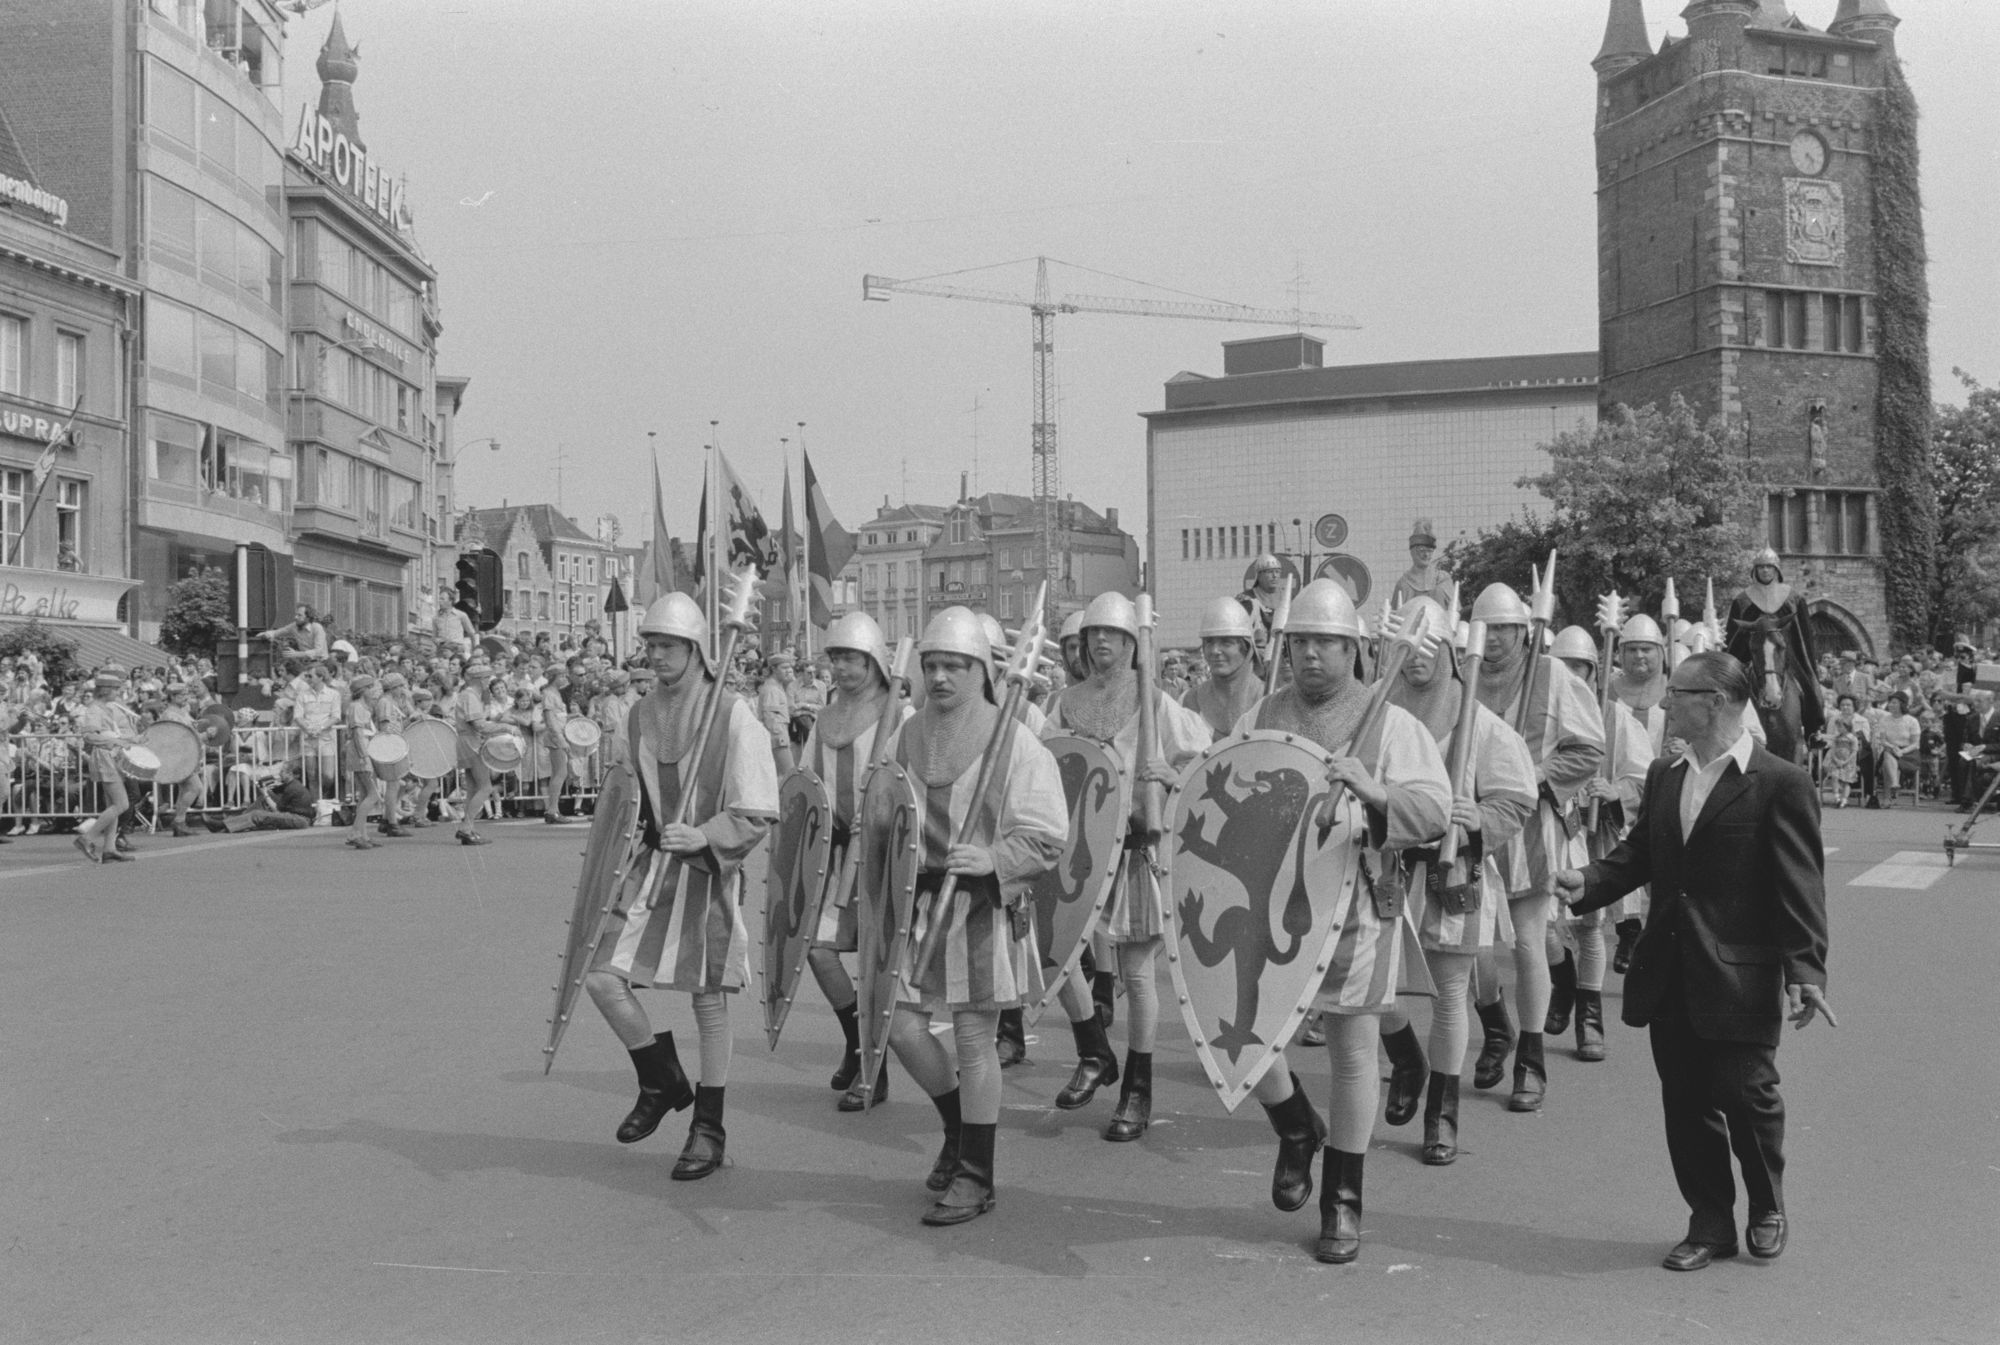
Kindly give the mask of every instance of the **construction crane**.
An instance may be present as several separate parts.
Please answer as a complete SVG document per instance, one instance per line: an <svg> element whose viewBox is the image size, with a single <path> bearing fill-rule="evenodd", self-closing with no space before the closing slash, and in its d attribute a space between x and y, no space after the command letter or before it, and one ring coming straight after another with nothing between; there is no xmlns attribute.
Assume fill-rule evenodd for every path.
<svg viewBox="0 0 2000 1345"><path fill-rule="evenodd" d="M1032 322L1032 385L1033 419L1031 430L1032 491L1038 516L1039 560L1051 606L1058 594L1067 591L1065 577L1057 574L1058 501L1061 493L1061 474L1055 418L1055 364L1054 319L1058 313L1090 313L1273 325L1295 329L1358 329L1358 324L1347 316L1298 310L1265 309L1212 300L1163 301L1080 294L1051 297L1047 257L1036 257L1036 285L1032 298L991 290L935 283L939 277L900 279L871 274L863 276L863 300L885 302L894 294L957 299L1029 308Z"/></svg>

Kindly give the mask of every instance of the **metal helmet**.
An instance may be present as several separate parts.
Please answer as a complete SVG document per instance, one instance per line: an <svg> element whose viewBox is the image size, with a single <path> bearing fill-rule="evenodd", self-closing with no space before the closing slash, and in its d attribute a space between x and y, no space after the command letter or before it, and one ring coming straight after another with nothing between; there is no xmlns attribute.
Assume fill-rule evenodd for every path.
<svg viewBox="0 0 2000 1345"><path fill-rule="evenodd" d="M1685 644L1684 638L1692 627L1692 623L1677 617L1672 623L1670 633L1675 643Z"/></svg>
<svg viewBox="0 0 2000 1345"><path fill-rule="evenodd" d="M1619 634L1619 644L1652 644L1664 647L1665 639L1661 629L1651 616L1640 613L1632 616L1624 624Z"/></svg>
<svg viewBox="0 0 2000 1345"><path fill-rule="evenodd" d="M1080 639L1083 626L1083 610L1079 609L1072 612L1066 617L1061 625L1058 638L1059 642L1065 642L1073 638Z"/></svg>
<svg viewBox="0 0 2000 1345"><path fill-rule="evenodd" d="M1590 631L1580 626L1568 626L1556 635L1550 652L1559 659L1585 661L1595 666L1598 662L1599 654L1595 640Z"/></svg>
<svg viewBox="0 0 2000 1345"><path fill-rule="evenodd" d="M990 641L977 614L962 606L951 606L937 613L926 626L918 646L919 654L942 653L958 654L977 661L990 670L993 653Z"/></svg>
<svg viewBox="0 0 2000 1345"><path fill-rule="evenodd" d="M692 644L698 652L704 668L713 673L713 667L709 653L710 626L699 605L687 594L676 591L660 595L647 608L638 627L639 636L665 636L683 639Z"/></svg>
<svg viewBox="0 0 2000 1345"><path fill-rule="evenodd" d="M885 679L890 676L890 656L880 625L866 612L856 611L840 616L829 626L823 647L827 650L852 650L864 653L872 660Z"/></svg>
<svg viewBox="0 0 2000 1345"><path fill-rule="evenodd" d="M976 615L991 650L990 665L996 682L1004 670L1010 644L1005 631L1000 622L988 612L980 611Z"/></svg>
<svg viewBox="0 0 2000 1345"><path fill-rule="evenodd" d="M1693 623L1685 631L1677 629L1676 640L1690 652L1708 652L1715 647L1713 634L1707 626L1700 623Z"/></svg>
<svg viewBox="0 0 2000 1345"><path fill-rule="evenodd" d="M1285 635L1344 636L1358 640L1365 638L1362 624L1351 597L1344 587L1330 579L1316 579L1304 587L1293 600Z"/></svg>
<svg viewBox="0 0 2000 1345"><path fill-rule="evenodd" d="M1198 634L1200 638L1236 638L1255 641L1254 627L1248 612L1235 598L1223 597L1213 600L1204 607Z"/></svg>
<svg viewBox="0 0 2000 1345"><path fill-rule="evenodd" d="M1526 626L1531 624L1532 616L1527 604L1516 591L1506 584L1496 582L1487 586L1478 596L1472 608L1471 621L1485 623L1489 629L1497 626L1510 625Z"/></svg>
<svg viewBox="0 0 2000 1345"><path fill-rule="evenodd" d="M1138 634L1137 612L1133 601L1115 590L1099 594L1084 609L1080 625L1082 630L1094 628L1107 628L1125 633L1136 641Z"/></svg>
<svg viewBox="0 0 2000 1345"><path fill-rule="evenodd" d="M1753 555L1750 564L1753 580L1755 571L1760 566L1769 565L1777 572L1779 580L1785 579L1783 573L1778 555L1772 547L1766 546Z"/></svg>
<svg viewBox="0 0 2000 1345"><path fill-rule="evenodd" d="M1407 631L1422 626L1443 638L1452 631L1454 623L1441 604L1427 595L1420 595L1412 598L1395 611L1396 628ZM1384 621L1389 620L1385 612Z"/></svg>
<svg viewBox="0 0 2000 1345"><path fill-rule="evenodd" d="M1284 565L1275 554L1267 552L1258 556L1253 564L1252 570L1253 574L1260 574L1269 571L1283 572Z"/></svg>

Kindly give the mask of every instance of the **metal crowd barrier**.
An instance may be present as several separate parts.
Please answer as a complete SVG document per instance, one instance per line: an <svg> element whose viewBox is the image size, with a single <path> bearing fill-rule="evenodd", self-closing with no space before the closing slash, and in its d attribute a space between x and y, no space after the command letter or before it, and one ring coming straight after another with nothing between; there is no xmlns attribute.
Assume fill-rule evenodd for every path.
<svg viewBox="0 0 2000 1345"><path fill-rule="evenodd" d="M288 725L236 727L226 742L208 748L196 773L180 784L128 782L128 792L143 823L152 829L174 817L183 791L194 790L186 815L205 820L264 805L264 785L276 783L282 767L289 763L320 804L320 821L350 808L357 796L352 777L341 769L347 727L313 733ZM8 783L0 817L18 822L77 823L97 815L103 807L81 736L74 733L21 733L7 736L0 771ZM552 773L539 770L537 743L541 730L518 730L526 745L520 770L495 777L489 816L531 815L545 807ZM594 806L604 769L602 748L580 758L572 753L563 795L577 815L587 815ZM455 769L436 782L435 796L461 808L470 783ZM404 797L412 800L423 782L405 776Z"/></svg>

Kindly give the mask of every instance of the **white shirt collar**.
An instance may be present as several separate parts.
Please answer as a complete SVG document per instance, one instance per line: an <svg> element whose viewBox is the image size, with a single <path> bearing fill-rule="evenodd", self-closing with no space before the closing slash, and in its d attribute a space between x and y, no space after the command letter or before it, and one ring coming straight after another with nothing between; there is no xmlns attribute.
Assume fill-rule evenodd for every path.
<svg viewBox="0 0 2000 1345"><path fill-rule="evenodd" d="M1698 770L1718 775L1725 769L1724 762L1734 759L1740 771L1746 771L1756 742L1753 736L1746 730L1740 733L1730 748L1704 766L1696 767L1691 751L1682 755L1681 762L1691 771Z"/></svg>

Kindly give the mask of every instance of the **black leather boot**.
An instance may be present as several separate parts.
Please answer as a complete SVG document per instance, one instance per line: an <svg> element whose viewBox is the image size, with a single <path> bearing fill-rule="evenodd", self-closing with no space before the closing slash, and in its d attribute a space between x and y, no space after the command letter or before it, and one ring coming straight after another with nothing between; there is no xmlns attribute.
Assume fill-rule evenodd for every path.
<svg viewBox="0 0 2000 1345"><path fill-rule="evenodd" d="M1028 1062L1025 1034L1024 1010L1020 1007L1000 1011L996 1039L996 1046L1001 1067L1007 1068Z"/></svg>
<svg viewBox="0 0 2000 1345"><path fill-rule="evenodd" d="M844 1112L864 1111L887 1100L887 1087L889 1055L885 1052L875 1085L872 1089L857 1082L842 1095L837 1104L837 1110Z"/></svg>
<svg viewBox="0 0 2000 1345"><path fill-rule="evenodd" d="M696 1099L677 1055L670 1032L656 1035L653 1042L629 1052L640 1084L639 1099L617 1128L616 1138L619 1143L630 1144L650 1136L667 1113L687 1108Z"/></svg>
<svg viewBox="0 0 2000 1345"><path fill-rule="evenodd" d="M1565 947L1562 961L1550 966L1551 998L1543 1030L1546 1035L1559 1036L1568 1031L1575 1003L1577 989L1576 966L1573 954Z"/></svg>
<svg viewBox="0 0 2000 1345"><path fill-rule="evenodd" d="M1510 1110L1517 1112L1535 1112L1541 1109L1546 1088L1546 1074L1543 1033L1523 1031L1520 1035L1515 1060L1513 1091L1508 1104Z"/></svg>
<svg viewBox="0 0 2000 1345"><path fill-rule="evenodd" d="M726 1136L723 1124L724 1088L696 1085L693 1116L687 1141L671 1173L672 1181L696 1181L713 1173L723 1164Z"/></svg>
<svg viewBox="0 0 2000 1345"><path fill-rule="evenodd" d="M1126 1142L1138 1140L1149 1126L1152 1095L1152 1053L1128 1050L1118 1106L1104 1133L1105 1140L1115 1142Z"/></svg>
<svg viewBox="0 0 2000 1345"><path fill-rule="evenodd" d="M1357 1259L1360 1244L1364 1155L1344 1152L1329 1146L1324 1149L1324 1168L1320 1201L1322 1225L1314 1250L1315 1258L1323 1263L1344 1264Z"/></svg>
<svg viewBox="0 0 2000 1345"><path fill-rule="evenodd" d="M959 1154L948 1186L944 1194L921 1219L928 1226L949 1226L967 1222L992 1209L995 1203L994 1183L994 1160L997 1125L964 1123L961 1127Z"/></svg>
<svg viewBox="0 0 2000 1345"><path fill-rule="evenodd" d="M1296 1211L1304 1206L1313 1193L1313 1163L1327 1135L1326 1124L1313 1106L1295 1074L1292 1078L1293 1094L1282 1102L1264 1107L1280 1142L1272 1179L1271 1198L1275 1207L1284 1212Z"/></svg>
<svg viewBox="0 0 2000 1345"><path fill-rule="evenodd" d="M1422 1098L1428 1065L1423 1048L1412 1026L1406 1024L1398 1032L1382 1035L1381 1039L1391 1062L1391 1071L1385 1106L1385 1122L1392 1126L1405 1124L1415 1116Z"/></svg>
<svg viewBox="0 0 2000 1345"><path fill-rule="evenodd" d="M1575 1025L1576 1043L1576 1058L1580 1061L1596 1062L1604 1060L1607 1054L1603 1026L1602 991L1578 988Z"/></svg>
<svg viewBox="0 0 2000 1345"><path fill-rule="evenodd" d="M1078 1062L1070 1081L1056 1096L1054 1105L1063 1110L1079 1109L1088 1104L1099 1087L1118 1081L1119 1071L1102 1023L1093 1017L1070 1024L1077 1046Z"/></svg>
<svg viewBox="0 0 2000 1345"><path fill-rule="evenodd" d="M1503 1076L1508 1057L1515 1044L1515 1030L1503 997L1490 1004L1476 1004L1475 1008L1484 1028L1484 1045L1475 1065L1473 1083L1477 1089L1489 1089L1498 1084Z"/></svg>
<svg viewBox="0 0 2000 1345"><path fill-rule="evenodd" d="M1449 1075L1433 1072L1430 1076L1424 1114L1424 1128L1421 1158L1424 1164L1434 1166L1449 1165L1456 1160L1460 1079L1458 1075Z"/></svg>
<svg viewBox="0 0 2000 1345"><path fill-rule="evenodd" d="M834 1010L842 1031L845 1043L845 1050L838 1067L830 1080L830 1087L837 1091L845 1091L852 1087L859 1076L861 1068L858 1022L858 1004Z"/></svg>
<svg viewBox="0 0 2000 1345"><path fill-rule="evenodd" d="M1643 929L1642 921L1627 918L1616 923L1617 941L1611 965L1612 972L1622 975L1628 972L1633 952Z"/></svg>
<svg viewBox="0 0 2000 1345"><path fill-rule="evenodd" d="M949 1187L955 1171L960 1149L962 1126L960 1089L954 1088L948 1092L931 1099L940 1116L943 1126L943 1143L925 1183L927 1191L942 1193Z"/></svg>

